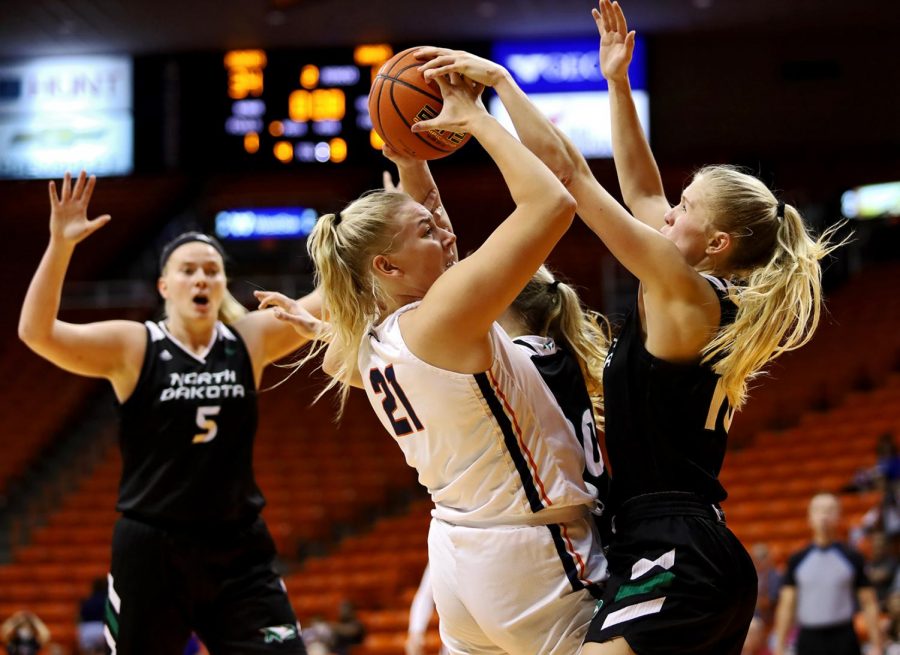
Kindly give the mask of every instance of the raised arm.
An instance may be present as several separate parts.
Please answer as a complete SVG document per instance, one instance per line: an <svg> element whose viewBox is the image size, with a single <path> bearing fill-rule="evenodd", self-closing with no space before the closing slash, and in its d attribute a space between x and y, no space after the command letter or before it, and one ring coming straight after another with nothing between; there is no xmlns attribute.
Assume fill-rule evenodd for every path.
<svg viewBox="0 0 900 655"><path fill-rule="evenodd" d="M517 207L475 253L447 271L430 288L404 333L410 348L426 361L444 368L467 368L460 360L461 353L478 351L483 354L491 324L505 311L571 224L574 211L574 201L553 173L487 113L480 101L481 86L452 73L447 76L435 76L445 99L444 109L436 119L415 124L413 130L443 129L471 132L497 164Z"/></svg>
<svg viewBox="0 0 900 655"><path fill-rule="evenodd" d="M451 73L457 73L495 90L509 113L515 129L523 144L533 153L566 185L570 180L575 163L564 149L564 137L558 128L547 120L518 86L509 71L494 62L463 51L432 47L424 47L417 50L417 58L424 62L421 69L428 78Z"/></svg>
<svg viewBox="0 0 900 655"><path fill-rule="evenodd" d="M589 227L601 238L616 258L645 284L669 284L673 279L673 269L690 270L673 244L656 230L636 220L597 182L583 156L566 135L549 121L528 98L505 69L497 64L466 52L424 47L420 52L422 58L429 60L422 67L427 77L453 73L461 74L493 87L506 108L523 143L565 182L578 203L578 213Z"/></svg>
<svg viewBox="0 0 900 655"><path fill-rule="evenodd" d="M607 0L600 0L598 9L593 9L593 16L600 35L600 46L599 55L601 71L608 83L614 159L620 186L625 203L637 219L658 230L664 223L664 216L671 206L666 200L659 170L641 126L633 99L628 72L634 49L635 31L629 32L624 14L618 2L612 3Z"/></svg>
<svg viewBox="0 0 900 655"><path fill-rule="evenodd" d="M104 215L92 220L87 220L87 209L96 179L82 172L74 186L67 172L59 194L53 181L48 184L51 208L50 241L27 291L20 316L18 331L20 339L36 353L65 370L85 376L110 379L120 401L130 393L138 377L145 347L145 332L142 324L131 321L108 321L78 325L60 321L58 317L63 281L76 245L108 222L111 216Z"/></svg>
<svg viewBox="0 0 900 655"><path fill-rule="evenodd" d="M656 229L631 216L595 179L584 157L571 141L542 114L519 88L510 74L497 64L464 52L430 48L421 50L423 58L430 59L423 67L427 76L454 73L467 75L480 82L492 85L506 108L523 143L543 160L567 183L567 187L577 201L579 216L601 239L613 255L642 282L649 305L647 330L655 336L647 343L654 347L654 355L665 358L682 359L695 357L707 340L709 327L718 323L718 306L709 284L694 270L673 242Z"/></svg>

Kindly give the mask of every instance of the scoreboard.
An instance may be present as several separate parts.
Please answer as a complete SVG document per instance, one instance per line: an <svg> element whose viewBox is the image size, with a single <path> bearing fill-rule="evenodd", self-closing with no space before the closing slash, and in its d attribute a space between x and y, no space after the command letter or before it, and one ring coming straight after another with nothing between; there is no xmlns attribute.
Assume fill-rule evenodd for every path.
<svg viewBox="0 0 900 655"><path fill-rule="evenodd" d="M222 60L225 78L222 96L227 98L222 122L227 160L265 167L301 163L338 164L347 161L362 161L381 148L383 142L373 130L368 111L368 95L372 80L382 64L394 54L393 47L385 44L373 44L338 50L294 51L236 50L226 52Z"/></svg>

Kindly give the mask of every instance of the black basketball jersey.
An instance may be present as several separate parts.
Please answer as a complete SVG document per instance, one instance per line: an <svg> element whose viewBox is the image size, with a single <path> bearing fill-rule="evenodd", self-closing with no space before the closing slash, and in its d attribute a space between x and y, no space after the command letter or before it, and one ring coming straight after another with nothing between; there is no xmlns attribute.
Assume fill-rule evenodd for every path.
<svg viewBox="0 0 900 655"><path fill-rule="evenodd" d="M119 407L121 424L119 437L123 466L117 509L134 518L155 522L196 525L251 521L263 507L264 500L255 482L252 469L253 442L257 425L257 399L251 359L244 343L237 334L221 323L216 324L213 342L205 358L194 355L173 338L162 323L147 322L148 337L147 348L139 380L133 394Z"/></svg>
<svg viewBox="0 0 900 655"><path fill-rule="evenodd" d="M599 444L592 403L579 364L573 355L556 343L553 339L536 336L514 338L514 342L530 351L532 361L571 427L576 438L579 439L585 451L585 468L582 478L597 489L600 502L605 504L608 487L608 480Z"/></svg>
<svg viewBox="0 0 900 655"><path fill-rule="evenodd" d="M711 503L723 501L727 495L718 478L725 454L727 437L733 411L728 402L718 376L707 363L677 364L664 361L651 355L644 346L638 309L635 305L610 349L604 369L605 435L611 473L611 502L614 509L627 499L644 494L671 491L692 492ZM717 293L721 308L721 326L733 322L737 307L728 299L728 282L705 275Z"/></svg>

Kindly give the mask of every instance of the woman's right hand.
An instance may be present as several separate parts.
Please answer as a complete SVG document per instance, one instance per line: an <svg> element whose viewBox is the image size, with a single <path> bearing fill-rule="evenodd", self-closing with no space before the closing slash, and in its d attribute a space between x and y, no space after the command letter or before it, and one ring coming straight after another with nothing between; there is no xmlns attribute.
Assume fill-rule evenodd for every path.
<svg viewBox="0 0 900 655"><path fill-rule="evenodd" d="M601 72L605 79L610 82L623 82L627 80L628 70L633 54L635 39L635 31L629 32L624 14L618 2L610 2L610 0L599 0L599 9L593 9L592 14L600 35L599 59Z"/></svg>
<svg viewBox="0 0 900 655"><path fill-rule="evenodd" d="M413 132L421 132L433 130L443 130L455 132L469 132L471 125L476 118L488 114L480 98L485 86L453 72L446 75L439 75L431 77L440 87L443 100L443 106L438 116L433 119L414 123L411 128Z"/></svg>
<svg viewBox="0 0 900 655"><path fill-rule="evenodd" d="M70 172L66 172L59 195L54 181L49 181L49 193L51 208L50 226L51 238L73 246L86 238L112 220L109 214L103 215L89 221L87 217L87 209L96 181L96 176L88 177L83 170L73 188Z"/></svg>

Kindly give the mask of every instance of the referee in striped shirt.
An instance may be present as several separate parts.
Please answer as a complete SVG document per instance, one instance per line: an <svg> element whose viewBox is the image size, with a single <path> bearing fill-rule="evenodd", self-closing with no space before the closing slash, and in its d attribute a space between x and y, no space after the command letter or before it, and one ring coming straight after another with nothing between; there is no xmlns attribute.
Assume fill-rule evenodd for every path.
<svg viewBox="0 0 900 655"><path fill-rule="evenodd" d="M866 655L883 655L883 639L878 626L879 612L875 590L864 571L864 560L861 554L836 540L840 508L837 497L826 492L813 497L809 506L809 521L813 536L811 544L790 556L775 615L775 655L785 655L787 638L794 621L799 625L795 655L860 655L860 645L854 628L853 617L858 604L865 616L871 646Z"/></svg>

